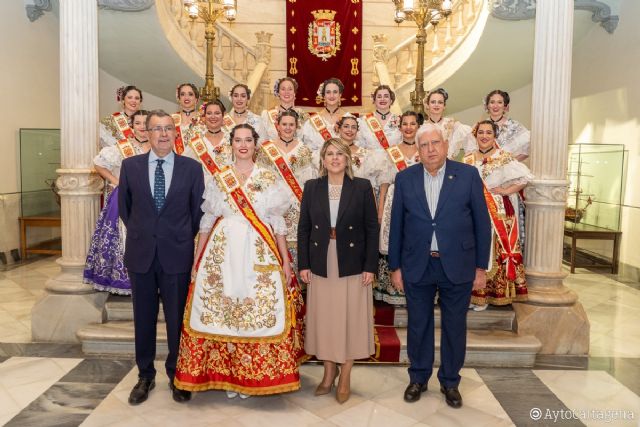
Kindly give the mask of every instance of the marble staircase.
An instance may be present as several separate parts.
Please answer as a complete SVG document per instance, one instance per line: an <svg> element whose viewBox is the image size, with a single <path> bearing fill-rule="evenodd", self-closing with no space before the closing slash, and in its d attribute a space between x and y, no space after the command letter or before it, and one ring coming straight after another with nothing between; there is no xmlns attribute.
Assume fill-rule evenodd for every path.
<svg viewBox="0 0 640 427"><path fill-rule="evenodd" d="M468 312L468 326L466 366L473 367L532 367L542 344L535 337L517 334L516 318L513 309L509 308L490 308L482 312ZM129 297L110 296L105 306L106 323L99 324L91 324L79 330L77 335L82 344L83 352L89 355L134 356L134 336L132 304ZM408 362L406 347L407 340L406 331L407 316L406 309L400 308L394 312L394 325L401 344L400 355L400 363ZM164 318L160 307L157 338L157 356L164 356L167 352ZM436 309L435 315L436 331L436 363L439 363L440 321L440 310Z"/></svg>

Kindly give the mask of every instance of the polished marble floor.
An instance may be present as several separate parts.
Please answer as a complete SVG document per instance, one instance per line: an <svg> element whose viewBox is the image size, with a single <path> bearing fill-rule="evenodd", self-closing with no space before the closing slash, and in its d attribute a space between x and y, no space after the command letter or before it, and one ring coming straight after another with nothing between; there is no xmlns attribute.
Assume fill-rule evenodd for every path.
<svg viewBox="0 0 640 427"><path fill-rule="evenodd" d="M408 404L401 399L407 381L406 368L391 366L355 366L352 377L352 398L342 406L329 395L315 398L313 391L322 374L321 366L308 364L301 367L302 389L298 392L269 397L228 400L223 392L197 393L188 404L178 404L172 401L167 383L160 374L148 401L137 407L127 405L128 393L137 379L133 360L97 359L85 358L78 345L32 343L30 337L30 310L48 279L60 271L52 258L45 258L0 273L0 425L19 426L171 426L175 425L204 426L394 426L578 426L640 426L640 291L637 284L622 284L613 277L580 270L566 279L567 285L578 293L591 322L591 350L589 359L540 357L534 369L463 369L460 389L465 403L461 410L448 408L438 390L437 380L431 379L428 391L418 403Z"/></svg>

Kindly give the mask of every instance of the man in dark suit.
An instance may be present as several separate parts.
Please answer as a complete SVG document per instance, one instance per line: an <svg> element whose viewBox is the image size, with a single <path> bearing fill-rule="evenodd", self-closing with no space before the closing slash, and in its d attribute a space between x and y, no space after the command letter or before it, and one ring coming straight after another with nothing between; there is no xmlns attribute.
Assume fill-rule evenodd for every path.
<svg viewBox="0 0 640 427"><path fill-rule="evenodd" d="M176 155L173 151L176 130L172 117L160 109L149 112L146 124L149 134L150 152L124 160L121 169L119 188L119 214L127 229L124 262L131 280L134 318L136 363L139 371L139 380L130 394L129 403L133 405L144 402L155 385L156 328L160 297L163 303L169 352L165 365L174 401L183 402L190 400L190 392L177 389L173 386L181 328L193 260L194 239L199 229L204 182L202 168L197 161Z"/></svg>
<svg viewBox="0 0 640 427"><path fill-rule="evenodd" d="M466 319L472 289L486 287L486 274L491 242L491 227L480 176L474 167L447 159L448 143L435 125L425 124L418 130L417 139L421 162L399 173L396 177L391 219L389 250L389 263L392 285L406 293L408 316L408 347L410 383L403 394L406 402L416 402L427 388L427 383L432 371L434 356L434 295L438 291L442 318L441 361L438 378L448 406L462 407L462 399L458 389L466 348Z"/></svg>

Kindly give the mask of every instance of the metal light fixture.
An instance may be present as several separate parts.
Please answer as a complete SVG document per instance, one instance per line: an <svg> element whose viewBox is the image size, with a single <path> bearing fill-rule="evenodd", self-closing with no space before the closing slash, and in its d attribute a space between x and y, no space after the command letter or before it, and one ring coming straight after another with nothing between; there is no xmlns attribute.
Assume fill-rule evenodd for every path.
<svg viewBox="0 0 640 427"><path fill-rule="evenodd" d="M206 54L206 65L205 84L201 91L201 98L203 102L208 103L218 98L220 93L219 88L214 86L214 79L213 64L214 54L213 54L215 35L215 24L218 19L223 17L230 22L236 19L237 11L237 0L183 0L183 5L189 17L194 21L199 18L204 22L205 26Z"/></svg>
<svg viewBox="0 0 640 427"><path fill-rule="evenodd" d="M416 69L415 89L410 95L410 99L414 110L418 112L424 113L423 100L426 94L424 88L424 50L427 39L425 26L430 23L436 31L438 25L444 17L445 20L452 12L452 0L392 0L395 7L394 21L399 24L406 20L415 22L418 29L416 36L416 42L418 46L418 59Z"/></svg>

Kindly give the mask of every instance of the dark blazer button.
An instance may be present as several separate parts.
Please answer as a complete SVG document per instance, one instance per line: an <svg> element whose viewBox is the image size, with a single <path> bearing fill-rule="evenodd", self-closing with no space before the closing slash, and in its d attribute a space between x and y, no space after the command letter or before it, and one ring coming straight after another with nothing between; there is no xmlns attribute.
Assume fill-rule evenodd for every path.
<svg viewBox="0 0 640 427"><path fill-rule="evenodd" d="M313 243L315 244L313 245L318 246L318 243L316 242Z"/></svg>
<svg viewBox="0 0 640 427"><path fill-rule="evenodd" d="M318 229L319 228L318 225L315 225L315 229Z"/></svg>
<svg viewBox="0 0 640 427"><path fill-rule="evenodd" d="M353 226L349 226L348 229L351 230L353 229Z"/></svg>
<svg viewBox="0 0 640 427"><path fill-rule="evenodd" d="M350 247L354 247L355 246L354 243L351 242L349 245Z"/></svg>

